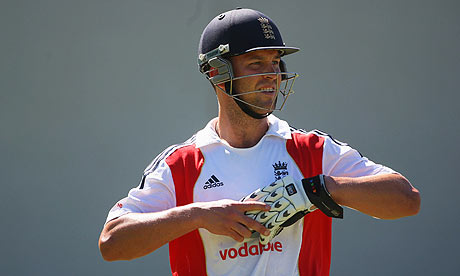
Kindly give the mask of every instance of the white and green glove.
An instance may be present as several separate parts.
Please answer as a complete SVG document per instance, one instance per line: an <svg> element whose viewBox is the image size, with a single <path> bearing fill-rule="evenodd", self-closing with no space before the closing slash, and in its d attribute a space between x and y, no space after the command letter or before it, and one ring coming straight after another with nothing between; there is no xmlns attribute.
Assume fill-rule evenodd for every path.
<svg viewBox="0 0 460 276"><path fill-rule="evenodd" d="M270 230L270 234L266 236L259 234L260 243L265 245L281 232L283 228L293 224L307 214L318 208L329 217L343 218L343 209L338 204L334 202L326 188L324 182L324 175L319 175L314 177L295 181L291 176L287 176L269 185L259 189L247 196L241 199L241 201L258 201L266 203L272 207L269 211L248 211L244 214L254 219Z"/></svg>

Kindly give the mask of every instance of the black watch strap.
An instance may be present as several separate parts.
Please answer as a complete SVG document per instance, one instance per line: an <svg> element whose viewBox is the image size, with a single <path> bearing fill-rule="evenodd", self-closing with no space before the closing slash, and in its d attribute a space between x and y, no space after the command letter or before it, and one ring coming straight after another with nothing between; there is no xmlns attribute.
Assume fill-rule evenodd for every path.
<svg viewBox="0 0 460 276"><path fill-rule="evenodd" d="M313 204L325 214L330 217L337 218L343 218L343 208L334 201L329 193L326 188L324 179L324 175L321 174L316 176L309 178L302 179L302 184L309 199Z"/></svg>

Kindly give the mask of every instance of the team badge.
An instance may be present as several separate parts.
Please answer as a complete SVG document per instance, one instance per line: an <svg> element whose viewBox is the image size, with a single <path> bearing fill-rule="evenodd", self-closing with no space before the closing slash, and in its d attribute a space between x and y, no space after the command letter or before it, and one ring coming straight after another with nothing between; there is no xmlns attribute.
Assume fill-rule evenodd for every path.
<svg viewBox="0 0 460 276"><path fill-rule="evenodd" d="M275 40L275 34L270 24L268 19L264 17L259 17L258 20L262 29L264 36L266 39L270 39Z"/></svg>
<svg viewBox="0 0 460 276"><path fill-rule="evenodd" d="M281 180L279 179L283 178L288 175L287 164L288 166L287 162L283 162L279 161L279 162L272 165L274 169L274 173L276 181L277 180Z"/></svg>

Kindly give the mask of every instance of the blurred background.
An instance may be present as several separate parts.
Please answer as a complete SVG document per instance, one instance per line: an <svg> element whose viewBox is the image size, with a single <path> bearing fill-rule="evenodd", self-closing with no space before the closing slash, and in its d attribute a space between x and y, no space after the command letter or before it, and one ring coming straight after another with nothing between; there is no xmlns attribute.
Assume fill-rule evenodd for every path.
<svg viewBox="0 0 460 276"><path fill-rule="evenodd" d="M109 209L133 187L138 185L143 170L157 154L170 145L185 141L217 114L216 98L209 84L197 70L196 60L199 37L206 24L219 13L239 6L258 9L273 19L281 30L286 44L300 47L302 51L285 59L290 70L301 74L295 85L295 93L288 101L283 111L276 114L298 128L322 130L349 144L374 161L387 165L405 175L422 193L422 207L419 215L392 221L377 220L347 208L344 220L334 221L331 275L457 275L460 268L459 240L460 220L455 208L460 190L458 179L460 147L459 101L460 73L460 2L453 0L397 0L235 1L192 0L188 1L120 0L0 0L0 180L3 188L1 194L0 266L4 275L170 275L167 246L135 261L104 262L98 250L97 241Z"/></svg>

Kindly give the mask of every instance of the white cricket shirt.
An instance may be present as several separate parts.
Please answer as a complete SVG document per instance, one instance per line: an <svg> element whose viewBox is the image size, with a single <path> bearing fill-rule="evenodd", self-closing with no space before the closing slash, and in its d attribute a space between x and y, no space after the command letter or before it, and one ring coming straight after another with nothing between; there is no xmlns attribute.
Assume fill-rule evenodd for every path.
<svg viewBox="0 0 460 276"><path fill-rule="evenodd" d="M155 212L191 203L224 199L238 200L259 188L265 186L282 177L289 175L296 179L308 178L319 174L355 177L391 173L395 173L392 169L372 162L347 145L333 139L325 133L314 131L307 132L290 127L287 123L270 114L268 131L256 145L250 148L233 148L219 138L214 128L216 119L211 120L205 127L183 144L171 146L156 157L146 170L139 186L130 190L127 197L119 201L109 212L108 221L130 212ZM204 229L198 229L170 242L170 258L173 275L277 275L329 275L331 246L331 219L319 211L314 211L291 226L286 228L267 245L263 246L255 239L248 239L240 244L227 236L215 235Z"/></svg>

